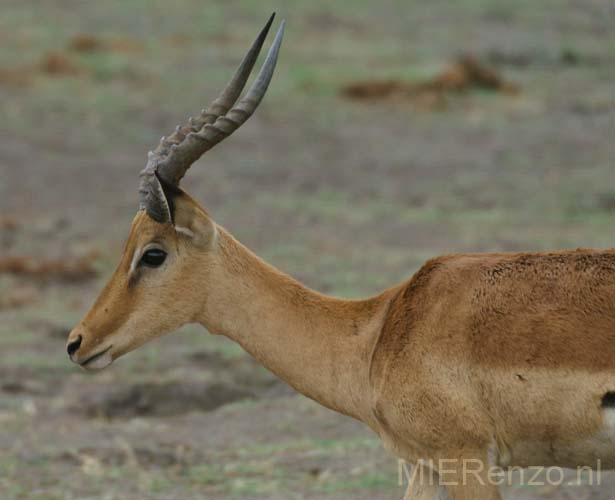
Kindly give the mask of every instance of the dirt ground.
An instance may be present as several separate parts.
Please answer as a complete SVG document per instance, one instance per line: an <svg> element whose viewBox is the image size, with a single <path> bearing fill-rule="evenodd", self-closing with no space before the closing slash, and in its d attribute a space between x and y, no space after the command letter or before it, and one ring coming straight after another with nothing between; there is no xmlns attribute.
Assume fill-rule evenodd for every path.
<svg viewBox="0 0 615 500"><path fill-rule="evenodd" d="M137 205L137 175L158 139L217 94L269 13L277 8L289 26L271 91L249 124L191 169L183 185L232 233L266 260L320 291L350 297L371 294L410 275L426 259L439 253L613 246L615 239L615 93L615 11L610 0L477 0L414 2L394 0L255 2L143 1L1 0L0 15L0 499L351 499L402 498L397 461L385 452L371 431L294 393L230 342L190 325L125 357L101 373L87 374L70 363L65 353L66 335L90 305L116 263ZM485 85L447 89L415 99L415 90L439 79L455 62L469 57L515 88L515 92L497 92ZM604 472L600 484L541 486L512 485L503 490L506 499L615 499L615 476ZM348 98L343 89L370 82L405 89L389 98Z"/></svg>

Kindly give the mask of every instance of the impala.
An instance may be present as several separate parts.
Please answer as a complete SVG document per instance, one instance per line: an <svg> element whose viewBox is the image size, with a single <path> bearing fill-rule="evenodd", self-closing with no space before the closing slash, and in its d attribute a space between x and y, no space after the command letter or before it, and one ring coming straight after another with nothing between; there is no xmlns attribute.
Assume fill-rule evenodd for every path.
<svg viewBox="0 0 615 500"><path fill-rule="evenodd" d="M275 68L285 26L282 22L258 76L245 96L237 102L272 23L273 15L253 44L229 84L207 109L160 141L140 175L140 204L118 267L89 312L68 336L67 350L71 360L87 369L102 369L122 355L186 323L200 323L211 333L229 337L296 390L329 408L362 421L378 434L387 449L397 456L430 472L436 480L409 483L405 499L434 498L441 494L456 499L500 499L498 488L488 476L490 467L557 465L567 467L601 464L603 468L615 468L615 251L591 250L453 255L431 259L410 279L368 299L352 300L330 297L311 290L258 258L216 222L179 184L189 167L213 146L231 134L249 118L263 98ZM460 463L473 462L471 474Z"/></svg>

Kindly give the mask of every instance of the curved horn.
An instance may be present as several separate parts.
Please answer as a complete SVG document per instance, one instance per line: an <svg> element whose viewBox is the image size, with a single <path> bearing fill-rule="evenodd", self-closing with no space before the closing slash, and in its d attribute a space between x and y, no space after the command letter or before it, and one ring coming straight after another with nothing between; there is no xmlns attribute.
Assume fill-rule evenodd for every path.
<svg viewBox="0 0 615 500"><path fill-rule="evenodd" d="M207 151L232 133L250 117L262 100L270 82L275 68L284 30L284 22L282 22L257 78L245 96L229 112L224 115L217 117L214 123L205 123L201 128L193 127L180 143L171 145L168 155L158 164L157 172L160 177L170 184L177 185L189 167Z"/></svg>
<svg viewBox="0 0 615 500"><path fill-rule="evenodd" d="M253 113L263 98L273 75L283 35L285 22L282 22L261 69L256 79L244 97L231 109L245 84L273 20L274 13L255 41L228 85L216 100L196 118L191 117L187 125L177 126L173 134L168 138L163 137L155 150L149 153L146 167L141 174L141 182L139 190L141 197L140 208L148 211L149 216L160 222L168 222L170 218L168 203L156 200L161 191L160 182L177 186L189 167L207 151L242 125Z"/></svg>

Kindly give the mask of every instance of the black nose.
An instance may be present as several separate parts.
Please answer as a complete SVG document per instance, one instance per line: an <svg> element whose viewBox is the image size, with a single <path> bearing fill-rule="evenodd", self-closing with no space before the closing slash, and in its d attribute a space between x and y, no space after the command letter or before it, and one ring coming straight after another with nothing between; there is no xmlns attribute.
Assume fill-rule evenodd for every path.
<svg viewBox="0 0 615 500"><path fill-rule="evenodd" d="M67 345L67 351L69 356L72 356L79 348L81 344L82 340L82 336L80 334L78 337Z"/></svg>

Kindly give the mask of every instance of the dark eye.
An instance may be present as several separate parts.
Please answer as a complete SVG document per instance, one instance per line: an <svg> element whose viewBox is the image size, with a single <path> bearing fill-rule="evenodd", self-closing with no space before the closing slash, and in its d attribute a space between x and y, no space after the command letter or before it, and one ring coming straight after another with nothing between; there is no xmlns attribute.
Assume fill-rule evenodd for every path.
<svg viewBox="0 0 615 500"><path fill-rule="evenodd" d="M167 255L165 251L157 248L153 248L146 251L142 256L139 263L151 267L157 267L161 265L164 261Z"/></svg>

